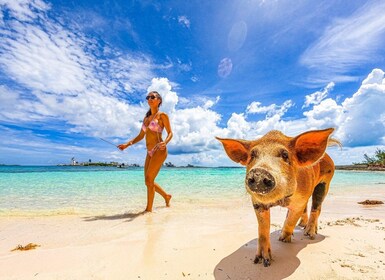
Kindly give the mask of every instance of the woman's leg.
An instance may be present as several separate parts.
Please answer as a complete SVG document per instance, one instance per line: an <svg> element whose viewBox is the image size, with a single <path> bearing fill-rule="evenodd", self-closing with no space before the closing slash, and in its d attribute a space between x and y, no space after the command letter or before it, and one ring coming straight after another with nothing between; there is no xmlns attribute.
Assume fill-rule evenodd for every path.
<svg viewBox="0 0 385 280"><path fill-rule="evenodd" d="M155 191L161 195L165 200L166 206L169 207L170 205L170 201L172 197L172 195L171 194L167 194L162 188L160 185L155 182L154 183L155 187Z"/></svg>
<svg viewBox="0 0 385 280"><path fill-rule="evenodd" d="M167 156L167 150L157 150L151 157L147 154L145 165L145 181L147 188L147 204L146 211L152 212L152 210L155 192L157 192L165 199L167 207L169 206L169 202L172 196L168 194L156 183L155 184L155 179L159 172L161 167Z"/></svg>

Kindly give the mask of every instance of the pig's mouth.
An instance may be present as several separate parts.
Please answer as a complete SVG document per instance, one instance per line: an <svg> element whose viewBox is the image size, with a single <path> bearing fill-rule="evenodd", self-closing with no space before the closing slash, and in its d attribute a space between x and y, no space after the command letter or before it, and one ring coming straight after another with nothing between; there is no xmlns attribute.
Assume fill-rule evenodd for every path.
<svg viewBox="0 0 385 280"><path fill-rule="evenodd" d="M265 211L272 207L276 206L287 207L290 203L290 197L294 194L290 194L272 203L253 203L253 208L257 211Z"/></svg>

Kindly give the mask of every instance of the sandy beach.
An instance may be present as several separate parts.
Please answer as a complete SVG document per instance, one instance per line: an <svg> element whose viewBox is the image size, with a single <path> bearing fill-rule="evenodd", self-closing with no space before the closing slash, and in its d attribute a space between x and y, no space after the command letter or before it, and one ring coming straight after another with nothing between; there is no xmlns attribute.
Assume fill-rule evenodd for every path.
<svg viewBox="0 0 385 280"><path fill-rule="evenodd" d="M351 192L344 194L334 194L332 190L325 202L320 219L319 234L315 240L310 240L302 234L302 230L297 227L292 244L286 244L278 241L279 231L286 214L286 209L277 207L272 210L272 224L271 231L273 262L268 268L253 263L257 239L257 222L252 208L246 194L242 195L235 201L216 201L203 205L199 205L179 203L175 197L171 208L158 206L153 213L131 213L96 216L84 216L72 215L27 217L17 216L0 218L0 279L385 279L385 205L365 206L356 203L364 199L384 199L385 195L384 191L373 191L369 193ZM32 251L10 251L19 245L25 245L29 243L41 245Z"/></svg>

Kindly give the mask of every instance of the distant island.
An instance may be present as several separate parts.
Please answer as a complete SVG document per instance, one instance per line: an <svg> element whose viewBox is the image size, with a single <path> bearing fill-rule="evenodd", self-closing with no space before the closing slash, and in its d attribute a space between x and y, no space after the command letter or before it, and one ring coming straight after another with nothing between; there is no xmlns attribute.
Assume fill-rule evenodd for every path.
<svg viewBox="0 0 385 280"><path fill-rule="evenodd" d="M377 149L374 156L369 156L366 154L364 154L364 161L360 163L354 163L351 165L344 165L336 166L337 171L338 170L352 170L373 171L385 171L385 150Z"/></svg>
<svg viewBox="0 0 385 280"><path fill-rule="evenodd" d="M358 163L354 163L350 165L336 165L336 170L341 170L364 171L385 171L385 150L377 149L374 156L369 156L366 154L364 154L365 161ZM70 162L67 164L58 164L58 166L108 166L120 168L141 167L140 165L136 163L132 164L115 162L94 162L90 159L86 162L79 162L75 160L75 157L72 157ZM169 168L208 168L201 166L195 166L191 164L187 164L186 166L177 166L170 162L165 162L162 166ZM242 166L218 166L218 168L242 168Z"/></svg>
<svg viewBox="0 0 385 280"><path fill-rule="evenodd" d="M104 167L108 166L121 168L128 167L140 167L140 165L135 163L133 164L129 164L114 162L95 162L91 163L85 162L80 162L82 163L70 164L59 164L56 166L104 166Z"/></svg>
<svg viewBox="0 0 385 280"><path fill-rule="evenodd" d="M92 162L92 160L90 159L86 162L80 162L76 161L75 157L72 157L70 163L66 164L58 164L58 166L108 166L121 168L132 167L140 167L140 165L135 163L133 164L128 164L116 162Z"/></svg>
<svg viewBox="0 0 385 280"><path fill-rule="evenodd" d="M70 162L68 164L64 163L62 164L58 164L58 166L94 166L115 167L121 168L136 167L140 167L140 165L136 163L133 164L121 163L113 161L111 162L92 162L91 158L88 161L84 162L79 162L74 158L76 157L72 157ZM189 164L186 166L178 166L178 167L171 162L166 162L162 165L169 168L197 168L199 167Z"/></svg>
<svg viewBox="0 0 385 280"><path fill-rule="evenodd" d="M351 165L336 165L335 168L337 170L344 170L361 171L385 171L385 167L377 166L372 166L365 164L353 164Z"/></svg>

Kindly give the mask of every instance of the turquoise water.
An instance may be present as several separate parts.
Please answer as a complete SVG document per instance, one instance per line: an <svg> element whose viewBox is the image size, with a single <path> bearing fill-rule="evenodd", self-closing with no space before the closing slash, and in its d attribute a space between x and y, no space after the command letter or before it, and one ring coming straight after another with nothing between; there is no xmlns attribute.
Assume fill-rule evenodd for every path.
<svg viewBox="0 0 385 280"><path fill-rule="evenodd" d="M51 166L40 167L36 166L0 166L0 215L39 215L80 214L89 215L143 210L146 202L146 190L143 180L143 168L131 168L123 169L112 167ZM173 194L173 200L179 203L215 203L221 200L230 200L246 194L243 183L245 172L244 168L163 168L158 176L157 181L167 192ZM372 187L385 189L385 172L368 172L336 171L331 188L331 192L354 190ZM164 204L160 196L156 196L155 207L160 206Z"/></svg>

